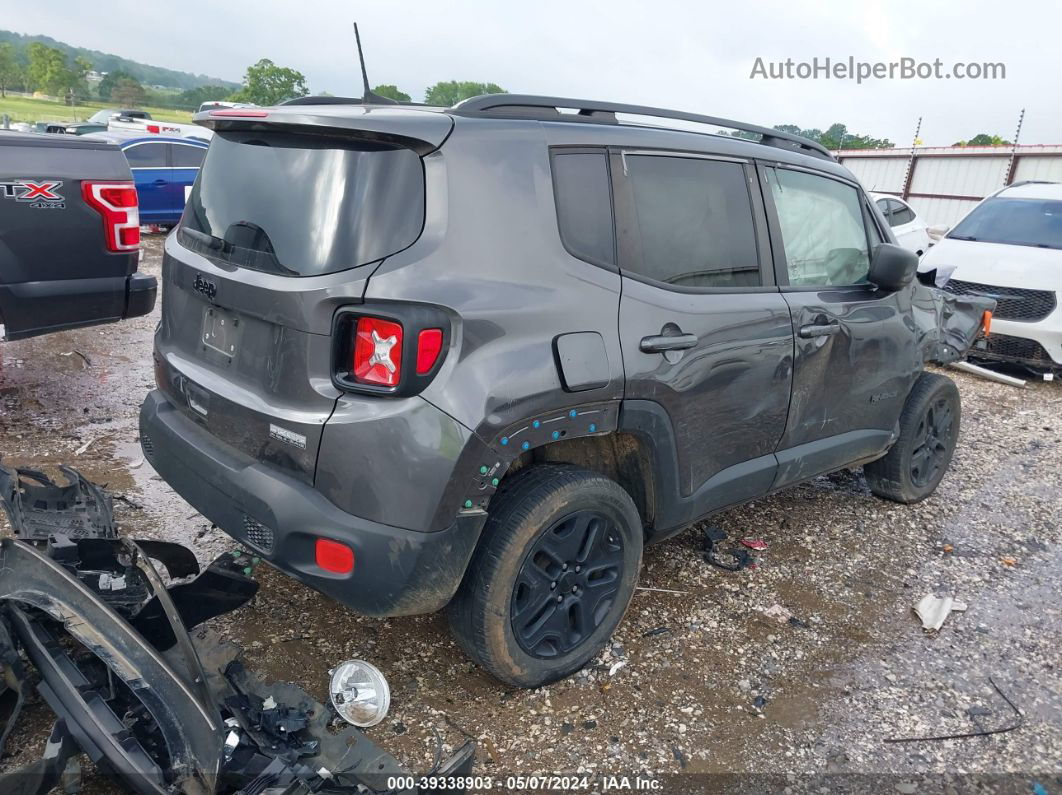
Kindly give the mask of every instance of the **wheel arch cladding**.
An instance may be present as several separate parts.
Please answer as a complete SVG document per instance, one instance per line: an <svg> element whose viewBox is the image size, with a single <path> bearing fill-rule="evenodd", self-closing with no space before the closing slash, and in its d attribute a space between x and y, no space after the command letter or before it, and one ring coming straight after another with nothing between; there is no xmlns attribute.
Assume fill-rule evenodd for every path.
<svg viewBox="0 0 1062 795"><path fill-rule="evenodd" d="M466 495L461 511L482 511L486 510L503 477L519 468L512 465L530 453L538 455L542 449L561 443L583 438L603 438L616 432L619 415L619 401L607 401L545 411L538 415L515 422L503 427L487 442L482 461L474 467L474 474L466 486Z"/></svg>
<svg viewBox="0 0 1062 795"><path fill-rule="evenodd" d="M620 485L633 500L644 528L652 526L655 518L657 487L651 452L646 441L631 433L616 430L598 435L564 438L531 448L511 460L498 481L503 485L518 473L531 466L542 464L570 464L604 476Z"/></svg>

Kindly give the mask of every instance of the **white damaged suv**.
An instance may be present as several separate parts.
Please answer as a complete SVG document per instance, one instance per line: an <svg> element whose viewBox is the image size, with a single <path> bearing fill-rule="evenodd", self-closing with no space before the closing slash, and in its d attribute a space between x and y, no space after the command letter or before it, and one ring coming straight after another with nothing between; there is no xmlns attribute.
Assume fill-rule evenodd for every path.
<svg viewBox="0 0 1062 795"><path fill-rule="evenodd" d="M927 252L919 265L919 272L936 271L935 284L955 294L987 296L997 301L990 334L974 343L970 357L1021 364L1041 372L1062 371L1062 309L1059 298L1062 293L1062 183L1029 182L1009 186L984 199L943 239Z"/></svg>

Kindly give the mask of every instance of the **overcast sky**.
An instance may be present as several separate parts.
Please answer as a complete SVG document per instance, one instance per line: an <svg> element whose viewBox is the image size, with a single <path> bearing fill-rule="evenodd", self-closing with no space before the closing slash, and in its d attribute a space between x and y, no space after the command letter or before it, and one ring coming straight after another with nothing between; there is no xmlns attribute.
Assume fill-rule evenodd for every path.
<svg viewBox="0 0 1062 795"><path fill-rule="evenodd" d="M265 57L305 73L310 90L361 96L350 22L359 21L372 83L393 83L420 101L427 86L448 79L492 81L513 92L594 98L671 107L769 125L785 123L824 128L839 120L855 131L910 145L918 117L923 117L921 140L927 145L947 145L985 131L1012 139L1021 107L1027 108L1021 143L1062 143L1062 4L1048 1L876 2L866 0L679 2L673 0L515 3L465 0L384 2L221 0L161 4L134 0L0 0L0 27L36 34L162 66L239 81L247 65ZM809 61L814 57L844 60L851 56L862 62L941 59L947 72L956 61L1004 63L1006 80L872 80L861 84L836 79L750 80L755 59Z"/></svg>

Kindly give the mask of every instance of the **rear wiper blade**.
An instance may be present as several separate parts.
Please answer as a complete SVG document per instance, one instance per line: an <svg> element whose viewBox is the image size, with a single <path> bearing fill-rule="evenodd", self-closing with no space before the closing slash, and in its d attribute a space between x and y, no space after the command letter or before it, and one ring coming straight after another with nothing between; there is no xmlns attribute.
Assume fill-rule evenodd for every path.
<svg viewBox="0 0 1062 795"><path fill-rule="evenodd" d="M205 247L225 253L231 253L233 249L233 244L221 238L184 226L181 229L194 240Z"/></svg>

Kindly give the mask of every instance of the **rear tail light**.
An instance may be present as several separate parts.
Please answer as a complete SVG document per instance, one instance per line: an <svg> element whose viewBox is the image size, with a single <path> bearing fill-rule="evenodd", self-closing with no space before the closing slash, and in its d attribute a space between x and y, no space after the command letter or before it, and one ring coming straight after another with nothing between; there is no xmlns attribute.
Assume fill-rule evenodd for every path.
<svg viewBox="0 0 1062 795"><path fill-rule="evenodd" d="M419 394L436 376L448 351L450 320L442 308L427 305L392 302L375 303L342 309L336 315L333 327L333 384L344 391L403 397Z"/></svg>
<svg viewBox="0 0 1062 795"><path fill-rule="evenodd" d="M367 384L389 387L397 386L401 380L402 366L403 330L399 323L372 317L360 317L357 322L354 347L352 372L356 381Z"/></svg>
<svg viewBox="0 0 1062 795"><path fill-rule="evenodd" d="M100 213L103 218L107 251L122 252L136 250L140 243L140 230L137 193L133 182L114 182L82 181L82 197L86 204Z"/></svg>
<svg viewBox="0 0 1062 795"><path fill-rule="evenodd" d="M149 133L157 134L160 133L160 127L157 125L147 125L146 128Z"/></svg>
<svg viewBox="0 0 1062 795"><path fill-rule="evenodd" d="M344 544L327 539L319 538L315 544L315 558L317 566L328 572L340 574L347 574L353 571L355 559L353 550Z"/></svg>

